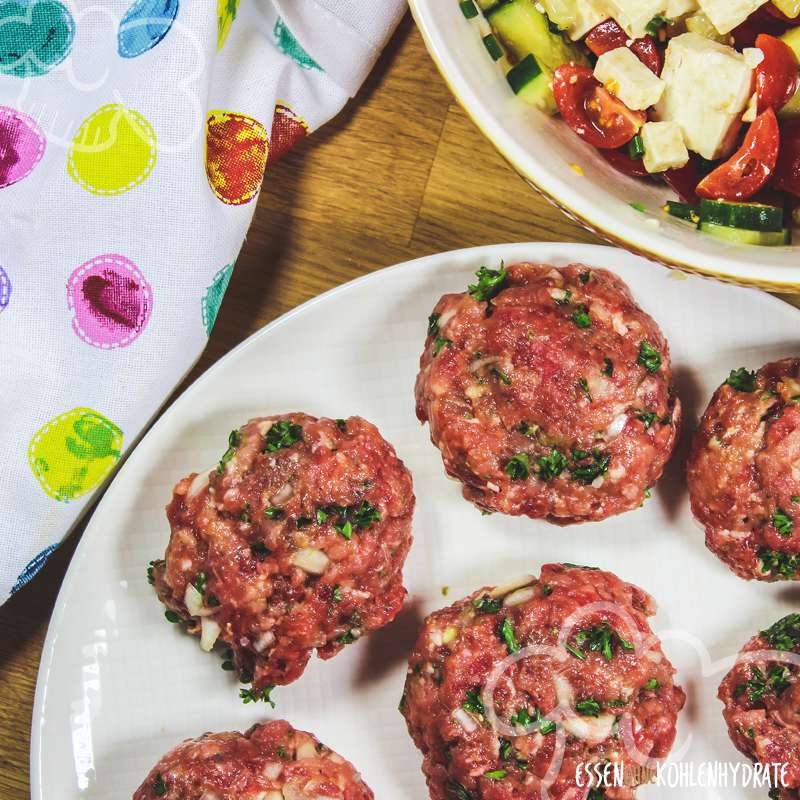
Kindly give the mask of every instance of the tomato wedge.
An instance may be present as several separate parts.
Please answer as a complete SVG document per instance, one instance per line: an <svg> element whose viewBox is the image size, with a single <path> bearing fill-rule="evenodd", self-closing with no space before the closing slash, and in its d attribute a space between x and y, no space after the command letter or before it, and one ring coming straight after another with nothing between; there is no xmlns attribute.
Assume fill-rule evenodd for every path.
<svg viewBox="0 0 800 800"><path fill-rule="evenodd" d="M628 46L647 67L657 75L661 74L663 63L662 54L652 36L646 36L635 40L629 44L629 38L626 33L615 20L609 19L599 24L588 33L585 39L585 44L595 55L599 56L609 51Z"/></svg>
<svg viewBox="0 0 800 800"><path fill-rule="evenodd" d="M793 97L800 81L798 75L798 61L792 49L783 41L767 34L760 34L756 40L756 46L764 53L764 58L756 69L756 88L759 113L771 107L778 111Z"/></svg>
<svg viewBox="0 0 800 800"><path fill-rule="evenodd" d="M789 118L781 121L780 128L781 142L780 153L773 178L772 185L779 189L800 198L800 118Z"/></svg>
<svg viewBox="0 0 800 800"><path fill-rule="evenodd" d="M697 194L702 198L735 201L748 200L767 183L775 170L778 159L781 138L777 118L773 109L769 108L757 117L748 130L741 147L730 159L713 171L701 181L697 188Z"/></svg>
<svg viewBox="0 0 800 800"><path fill-rule="evenodd" d="M764 33L775 36L781 36L794 23L777 17L774 13L769 13L770 5L762 6L752 14L739 26L730 33L738 49L755 46L755 42L759 34Z"/></svg>
<svg viewBox="0 0 800 800"><path fill-rule="evenodd" d="M635 159L631 158L626 147L614 150L606 149L601 150L600 153L605 160L615 169L625 175L636 178L647 178L651 176L647 171L641 158Z"/></svg>
<svg viewBox="0 0 800 800"><path fill-rule="evenodd" d="M697 205L699 201L696 190L703 177L700 157L694 153L690 153L690 159L684 167L665 171L662 176L666 183L678 194L682 201L691 205Z"/></svg>
<svg viewBox="0 0 800 800"><path fill-rule="evenodd" d="M566 64L557 68L554 75L553 88L556 103L563 119L578 135L590 144L600 149L616 149L629 142L647 120L646 113L632 110L606 90L604 86L595 78L591 69L582 65Z"/></svg>

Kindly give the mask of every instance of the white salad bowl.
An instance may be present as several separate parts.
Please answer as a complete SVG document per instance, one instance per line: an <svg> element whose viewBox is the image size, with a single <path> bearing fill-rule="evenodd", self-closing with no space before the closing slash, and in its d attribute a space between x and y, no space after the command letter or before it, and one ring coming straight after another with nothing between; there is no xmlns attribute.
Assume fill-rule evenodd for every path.
<svg viewBox="0 0 800 800"><path fill-rule="evenodd" d="M501 69L490 58L473 23L463 16L457 0L409 0L410 7L431 55L452 92L481 131L516 170L534 188L571 217L606 240L668 266L728 282L780 292L800 291L800 243L779 248L728 244L700 232L689 224L668 216L662 209L668 199L679 199L670 187L624 176L610 166L595 149L582 141L557 117L552 118L519 100L512 92Z"/></svg>

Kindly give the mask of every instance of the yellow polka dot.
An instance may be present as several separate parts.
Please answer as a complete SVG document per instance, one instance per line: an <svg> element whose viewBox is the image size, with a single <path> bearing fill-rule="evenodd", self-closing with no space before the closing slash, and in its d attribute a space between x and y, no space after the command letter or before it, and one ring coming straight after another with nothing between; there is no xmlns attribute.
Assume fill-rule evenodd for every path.
<svg viewBox="0 0 800 800"><path fill-rule="evenodd" d="M83 188L96 195L115 195L123 193L142 183L152 171L156 160L156 137L148 121L138 113L120 104L110 104L100 108L83 122L69 149L68 160L68 171L72 178Z"/></svg>

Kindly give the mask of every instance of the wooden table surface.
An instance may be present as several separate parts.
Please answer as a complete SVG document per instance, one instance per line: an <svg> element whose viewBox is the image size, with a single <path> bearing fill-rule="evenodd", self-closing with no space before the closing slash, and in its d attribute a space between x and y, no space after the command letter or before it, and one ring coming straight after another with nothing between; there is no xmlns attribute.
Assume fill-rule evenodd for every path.
<svg viewBox="0 0 800 800"><path fill-rule="evenodd" d="M572 222L529 189L479 133L454 100L433 65L410 18L406 17L361 93L338 118L302 143L267 175L249 236L240 256L209 345L185 386L246 337L293 307L334 286L380 268L437 251L498 242L543 240L597 243L598 239ZM41 648L60 583L80 535L80 530L55 554L40 575L0 609L0 799L23 800L29 799L28 764L32 706Z"/></svg>

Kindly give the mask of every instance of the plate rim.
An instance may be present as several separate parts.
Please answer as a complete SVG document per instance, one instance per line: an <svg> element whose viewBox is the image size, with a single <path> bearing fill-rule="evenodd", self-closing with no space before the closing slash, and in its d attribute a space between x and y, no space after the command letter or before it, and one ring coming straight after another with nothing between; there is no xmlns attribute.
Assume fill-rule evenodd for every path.
<svg viewBox="0 0 800 800"><path fill-rule="evenodd" d="M476 261L504 256L512 264L511 258L536 262L537 251L546 249L559 250L576 249L600 261L604 256L619 252L648 266L642 255L608 245L567 242L529 241L528 242L496 243L431 253L374 270L323 292L280 315L250 335L215 362L182 392L139 437L97 502L92 505L86 517L87 524L68 566L57 595L50 618L38 666L30 731L29 775L31 800L43 800L41 776L42 765L42 736L50 673L52 669L55 644L60 635L66 604L63 600L71 590L78 566L85 557L92 528L92 518L104 504L112 502L130 462L136 458L143 442L157 433L173 414L179 413L184 403L230 361L235 360L242 352L251 348L262 338L292 319L319 304L371 281L377 281L386 274L411 269L425 269L428 264L454 259L468 259L473 253ZM760 300L790 313L800 313L795 307L778 297L759 291ZM754 291L751 287L732 286L721 291ZM576 264L587 258L581 256L575 259Z"/></svg>
<svg viewBox="0 0 800 800"><path fill-rule="evenodd" d="M759 288L781 293L797 293L800 289L800 268L796 269L797 278L793 281L781 280L778 275L788 267L758 263L757 256L743 264L727 258L723 253L694 256L692 247L675 244L682 257L666 254L649 242L650 234L643 225L637 236L635 227L623 222L604 224L593 218L586 203L580 201L579 194L563 184L557 177L551 175L546 182L524 163L526 158L498 119L487 110L467 80L451 62L449 54L437 44L428 21L426 8L433 0L408 0L410 10L428 53L455 99L474 124L513 169L536 191L563 213L613 246L619 247L639 256L667 267L709 279L741 286ZM760 278L754 273L758 269L769 271L770 277ZM552 185L558 182L563 190L557 197ZM796 247L800 264L800 243ZM714 263L715 269L702 265Z"/></svg>

